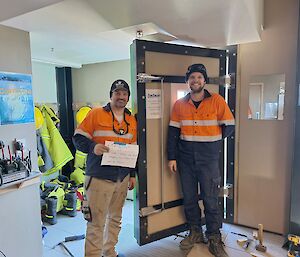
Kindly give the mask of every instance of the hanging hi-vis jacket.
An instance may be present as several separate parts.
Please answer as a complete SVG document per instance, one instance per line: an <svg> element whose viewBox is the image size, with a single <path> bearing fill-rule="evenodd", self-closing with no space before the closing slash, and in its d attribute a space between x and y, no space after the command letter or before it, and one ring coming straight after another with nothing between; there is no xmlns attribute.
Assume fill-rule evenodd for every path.
<svg viewBox="0 0 300 257"><path fill-rule="evenodd" d="M222 138L226 137L232 133L234 128L234 118L228 106L222 96L210 93L206 90L204 90L204 98L198 107L196 108L189 94L175 102L173 108L169 125L168 146L168 160L174 160L181 158L196 161L205 161L219 158L219 152Z"/></svg>
<svg viewBox="0 0 300 257"><path fill-rule="evenodd" d="M102 179L108 179L113 181L122 180L130 173L131 176L135 176L135 169L112 166L101 166L102 156L94 155L93 149L97 143L105 144L105 141L110 141L128 144L136 144L137 139L136 130L136 121L134 116L132 116L129 110L125 109L123 120L120 124L114 117L109 104L104 107L92 109L76 130L74 135L73 140L77 150L81 151L88 154L86 166L86 175L96 177Z"/></svg>
<svg viewBox="0 0 300 257"><path fill-rule="evenodd" d="M77 168L85 169L86 166L86 162L87 154L80 151L76 150L75 154L74 167Z"/></svg>
<svg viewBox="0 0 300 257"><path fill-rule="evenodd" d="M52 162L51 156L45 143L45 136L47 137L46 141L49 139L48 135L45 135L46 134L44 131L44 140L43 138L42 138L40 130L37 130L36 133L37 143L38 161L39 170L43 173L44 173L50 170L54 167L53 160ZM42 126L44 122L40 125Z"/></svg>
<svg viewBox="0 0 300 257"><path fill-rule="evenodd" d="M40 133L43 141L50 155L54 165L54 167L49 170L47 170L45 175L51 174L61 169L68 162L73 159L72 153L70 151L67 145L55 125L59 120L50 108L45 105L43 105L41 110L45 121L40 129Z"/></svg>

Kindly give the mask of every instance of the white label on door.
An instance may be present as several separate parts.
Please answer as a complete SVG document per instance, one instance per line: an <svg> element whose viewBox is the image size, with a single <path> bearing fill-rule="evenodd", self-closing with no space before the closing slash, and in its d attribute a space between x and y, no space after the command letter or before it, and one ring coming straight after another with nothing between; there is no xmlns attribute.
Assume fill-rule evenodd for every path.
<svg viewBox="0 0 300 257"><path fill-rule="evenodd" d="M149 119L157 119L161 118L161 90L159 89L146 89L146 118Z"/></svg>

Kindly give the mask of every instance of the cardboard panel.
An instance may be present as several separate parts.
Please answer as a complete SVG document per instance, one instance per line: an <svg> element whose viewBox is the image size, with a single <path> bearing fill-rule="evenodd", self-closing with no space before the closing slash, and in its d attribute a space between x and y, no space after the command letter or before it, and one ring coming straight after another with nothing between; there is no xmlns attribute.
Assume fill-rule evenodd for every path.
<svg viewBox="0 0 300 257"><path fill-rule="evenodd" d="M178 206L170 209L167 209L162 212L157 214L151 215L148 218L148 234L152 234L166 229L180 225L185 223L184 211L182 206Z"/></svg>
<svg viewBox="0 0 300 257"><path fill-rule="evenodd" d="M207 57L189 56L173 54L162 53L156 52L150 52L146 51L145 55L146 59L146 73L148 74L171 75L184 76L188 66L195 63L201 63L205 65L207 70L208 77L219 77L219 59L215 58Z"/></svg>
<svg viewBox="0 0 300 257"><path fill-rule="evenodd" d="M167 166L168 162L166 153L168 124L169 124L170 114L170 104L171 100L170 96L171 88L171 84L169 83L164 85L164 112L163 116L164 120L163 126L164 128L163 137L162 139L161 126L161 119L147 119L147 158L148 162L147 167L147 177L148 199L148 206L162 203L161 196L162 175L161 174L161 162L162 158L161 149L161 144L165 145L164 146L163 156L164 160L164 182L163 189L164 193L163 197L164 201L171 201L176 200L182 198L179 179L179 174L173 174L169 171ZM147 83L146 89L160 88L160 83Z"/></svg>

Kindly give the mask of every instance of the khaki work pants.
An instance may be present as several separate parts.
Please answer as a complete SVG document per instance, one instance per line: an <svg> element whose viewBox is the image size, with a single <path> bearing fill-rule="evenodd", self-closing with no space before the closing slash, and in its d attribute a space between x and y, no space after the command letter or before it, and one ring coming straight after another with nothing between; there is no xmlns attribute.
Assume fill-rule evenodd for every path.
<svg viewBox="0 0 300 257"><path fill-rule="evenodd" d="M85 244L85 257L116 257L117 255L115 248L118 241L118 237L121 227L122 210L127 193L128 188L129 174L122 182L120 181L115 182L108 180L93 178L86 192L87 198L92 216L92 221L87 223L87 228ZM91 177L86 176L86 186Z"/></svg>

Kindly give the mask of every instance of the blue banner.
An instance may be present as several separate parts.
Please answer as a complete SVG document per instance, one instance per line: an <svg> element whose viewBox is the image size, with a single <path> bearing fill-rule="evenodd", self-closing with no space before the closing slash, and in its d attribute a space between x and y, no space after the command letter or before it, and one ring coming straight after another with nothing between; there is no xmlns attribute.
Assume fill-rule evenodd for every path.
<svg viewBox="0 0 300 257"><path fill-rule="evenodd" d="M34 108L32 90L32 82L31 75L0 72L0 125L13 124L25 123L29 123L34 122Z"/></svg>

